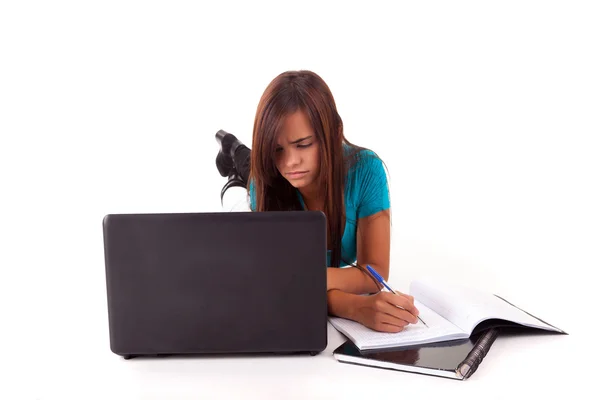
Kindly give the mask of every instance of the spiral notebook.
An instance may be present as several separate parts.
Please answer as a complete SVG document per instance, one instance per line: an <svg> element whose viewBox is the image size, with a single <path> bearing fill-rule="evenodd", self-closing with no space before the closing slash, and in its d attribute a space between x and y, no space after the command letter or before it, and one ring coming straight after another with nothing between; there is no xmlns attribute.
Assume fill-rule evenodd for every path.
<svg viewBox="0 0 600 400"><path fill-rule="evenodd" d="M487 354L498 335L498 331L494 328L473 334L470 338L452 341L432 343L398 349L373 350L361 352L349 339L332 353L339 362L422 374L442 377L459 380L468 379L478 368Z"/></svg>

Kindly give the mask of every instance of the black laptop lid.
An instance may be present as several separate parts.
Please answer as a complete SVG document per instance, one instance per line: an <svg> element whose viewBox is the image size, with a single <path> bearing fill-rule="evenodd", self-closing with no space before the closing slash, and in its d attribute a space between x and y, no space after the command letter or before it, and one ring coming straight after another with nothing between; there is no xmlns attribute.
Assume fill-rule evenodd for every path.
<svg viewBox="0 0 600 400"><path fill-rule="evenodd" d="M326 221L322 212L299 211L295 212L260 212L161 214L110 214L103 219L110 340L111 350L119 355L267 352L319 352L327 346L326 258Z"/></svg>

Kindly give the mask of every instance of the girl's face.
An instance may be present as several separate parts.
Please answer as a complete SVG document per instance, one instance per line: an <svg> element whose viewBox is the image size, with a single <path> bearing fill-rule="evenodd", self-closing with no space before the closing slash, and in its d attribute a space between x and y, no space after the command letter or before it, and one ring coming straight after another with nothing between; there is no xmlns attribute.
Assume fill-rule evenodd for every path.
<svg viewBox="0 0 600 400"><path fill-rule="evenodd" d="M294 113L287 116L284 122L283 128L278 137L275 158L277 169L284 178L289 181L291 185L299 189L309 187L315 184L319 173L319 144L307 116L304 112L299 110Z"/></svg>

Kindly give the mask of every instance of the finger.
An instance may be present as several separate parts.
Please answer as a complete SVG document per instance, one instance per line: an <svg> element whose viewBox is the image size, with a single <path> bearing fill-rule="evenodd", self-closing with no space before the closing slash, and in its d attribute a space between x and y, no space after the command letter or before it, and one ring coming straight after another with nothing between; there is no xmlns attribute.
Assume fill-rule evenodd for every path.
<svg viewBox="0 0 600 400"><path fill-rule="evenodd" d="M396 297L392 302L398 306L403 308L412 314L416 316L418 316L419 312L414 303L412 299L405 298L407 297L396 296Z"/></svg>
<svg viewBox="0 0 600 400"><path fill-rule="evenodd" d="M414 296L407 294L402 293L403 296L406 297L414 306Z"/></svg>
<svg viewBox="0 0 600 400"><path fill-rule="evenodd" d="M377 309L379 312L384 313L395 319L403 321L407 323L415 323L418 321L415 315L412 314L403 308L401 308L392 303L389 302L385 300L379 302ZM398 296L392 295L396 298Z"/></svg>
<svg viewBox="0 0 600 400"><path fill-rule="evenodd" d="M386 333L397 333L401 332L404 328L400 328L392 325L385 324L375 325L375 330Z"/></svg>
<svg viewBox="0 0 600 400"><path fill-rule="evenodd" d="M396 325L384 323L375 323L369 327L377 331L389 333L396 333L400 332L406 328L402 327Z"/></svg>
<svg viewBox="0 0 600 400"><path fill-rule="evenodd" d="M383 297L389 302L395 305L406 309L410 311L416 311L416 307L415 307L413 302L405 295L399 295L394 293L388 292L382 292Z"/></svg>
<svg viewBox="0 0 600 400"><path fill-rule="evenodd" d="M394 293L381 293L384 295L384 299L391 304L397 307L400 307L404 309L414 316L418 316L419 312L412 302L408 301L406 297L393 294Z"/></svg>
<svg viewBox="0 0 600 400"><path fill-rule="evenodd" d="M408 322L389 314L385 313L379 313L377 317L377 324L383 329L387 331L399 332L405 328L408 324Z"/></svg>
<svg viewBox="0 0 600 400"><path fill-rule="evenodd" d="M414 305L414 297L411 295L406 294L401 292L396 291L396 294L406 298L410 303Z"/></svg>
<svg viewBox="0 0 600 400"><path fill-rule="evenodd" d="M404 309L399 307L393 306L394 310L392 315L395 317L407 322L408 323L416 324L418 321L417 317Z"/></svg>
<svg viewBox="0 0 600 400"><path fill-rule="evenodd" d="M376 330L388 333L397 333L402 331L406 328L391 324L382 323L377 325L376 326Z"/></svg>

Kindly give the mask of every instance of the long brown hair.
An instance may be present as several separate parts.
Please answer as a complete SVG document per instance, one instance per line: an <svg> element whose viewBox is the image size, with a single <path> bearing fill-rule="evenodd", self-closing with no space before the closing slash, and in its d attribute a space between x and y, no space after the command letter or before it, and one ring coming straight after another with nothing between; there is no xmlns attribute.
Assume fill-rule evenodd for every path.
<svg viewBox="0 0 600 400"><path fill-rule="evenodd" d="M255 211L282 211L303 210L296 189L278 172L274 156L277 143L277 136L287 116L299 110L306 113L320 146L320 170L318 182L324 193L324 211L327 221L328 244L331 249L331 266L339 266L341 261L341 243L345 221L344 189L345 179L352 157L344 153L343 143L350 145L354 153L361 148L348 142L344 136L342 120L338 113L333 96L328 86L320 76L311 71L302 70L284 72L273 79L264 91L257 108L253 130L249 181L255 186Z"/></svg>

